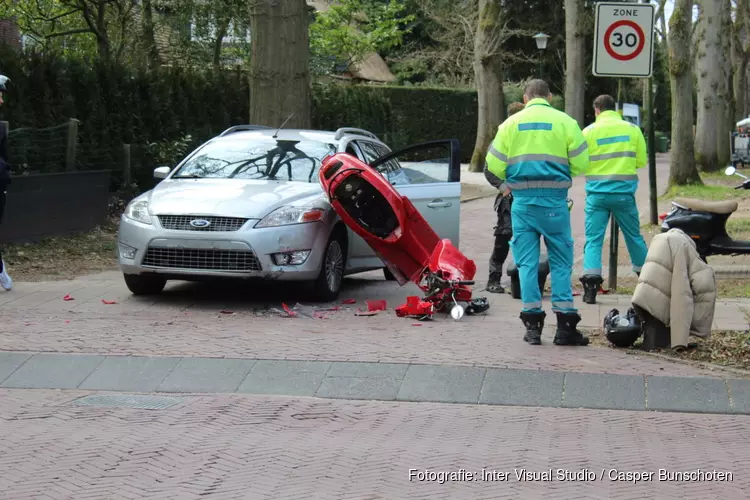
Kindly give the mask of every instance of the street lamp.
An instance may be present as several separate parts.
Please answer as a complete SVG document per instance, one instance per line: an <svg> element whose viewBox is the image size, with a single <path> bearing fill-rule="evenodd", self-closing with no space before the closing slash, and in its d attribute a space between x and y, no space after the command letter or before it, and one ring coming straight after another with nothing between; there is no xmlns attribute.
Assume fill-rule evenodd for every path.
<svg viewBox="0 0 750 500"><path fill-rule="evenodd" d="M539 64L539 78L542 78L542 53L546 48L548 40L550 36L540 32L533 36L536 43L537 47L540 51Z"/></svg>

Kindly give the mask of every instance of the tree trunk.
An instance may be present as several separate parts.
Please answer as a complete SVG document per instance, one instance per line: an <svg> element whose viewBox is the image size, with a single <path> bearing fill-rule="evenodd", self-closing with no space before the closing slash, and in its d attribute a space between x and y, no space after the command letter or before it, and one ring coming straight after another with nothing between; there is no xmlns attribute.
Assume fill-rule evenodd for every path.
<svg viewBox="0 0 750 500"><path fill-rule="evenodd" d="M285 126L289 128L309 128L311 124L311 82L309 65L308 13L305 0L253 0L249 3L252 39L250 73L250 124L278 127L294 113Z"/></svg>
<svg viewBox="0 0 750 500"><path fill-rule="evenodd" d="M565 12L566 56L565 93L565 112L576 120L580 127L584 127L585 70L584 66L585 56L585 49L584 30L582 29L584 10L583 0L564 0L564 6Z"/></svg>
<svg viewBox="0 0 750 500"><path fill-rule="evenodd" d="M742 32L746 27L746 22L745 13L747 6L747 0L738 0L737 5L736 18L732 28L731 58L735 65L733 72L733 89L735 105L735 110L733 118L732 128L734 128L734 123L743 119L746 115L745 102L746 104L746 93L748 58L744 48Z"/></svg>
<svg viewBox="0 0 750 500"><path fill-rule="evenodd" d="M672 102L672 145L670 157L670 170L669 185L683 185L693 183L702 183L695 161L693 135L693 82L691 48L692 14L693 0L676 0L669 22L668 42L669 56L669 68Z"/></svg>
<svg viewBox="0 0 750 500"><path fill-rule="evenodd" d="M221 58L223 43L223 41L227 34L228 28L230 21L229 17L218 20L217 32L213 47L213 64L214 68L218 69L221 64Z"/></svg>
<svg viewBox="0 0 750 500"><path fill-rule="evenodd" d="M496 134L498 126L504 120L505 108L503 89L502 62L499 47L495 47L493 43L497 38L492 35L501 28L502 0L479 0L479 11L478 24L475 35L473 63L478 100L478 113L477 136L469 170L473 172L481 172L484 167L487 151Z"/></svg>
<svg viewBox="0 0 750 500"><path fill-rule="evenodd" d="M721 28L719 33L721 40L721 53L725 55L721 60L722 71L717 94L717 104L720 120L717 124L717 153L718 167L722 168L731 162L731 144L730 133L733 128L733 121L735 105L733 89L733 62L731 57L732 37L732 21L731 16L732 0L721 0Z"/></svg>
<svg viewBox="0 0 750 500"><path fill-rule="evenodd" d="M696 161L699 169L707 172L719 170L719 138L724 120L722 102L724 98L723 90L725 86L723 58L727 55L722 53L722 39L721 32L722 22L723 0L703 0L702 5L702 15L698 29L698 50L696 56L696 73L698 85L697 97L698 101L695 148Z"/></svg>
<svg viewBox="0 0 750 500"><path fill-rule="evenodd" d="M107 3L102 3L97 5L97 12L96 25L97 27L96 36L98 51L101 60L107 61L111 61L111 47L108 34L107 11Z"/></svg>
<svg viewBox="0 0 750 500"><path fill-rule="evenodd" d="M158 51L155 39L155 33L153 19L153 13L152 0L143 0L142 5L142 20L143 42L145 46L145 51L147 59L148 67L155 68L159 66L160 62Z"/></svg>

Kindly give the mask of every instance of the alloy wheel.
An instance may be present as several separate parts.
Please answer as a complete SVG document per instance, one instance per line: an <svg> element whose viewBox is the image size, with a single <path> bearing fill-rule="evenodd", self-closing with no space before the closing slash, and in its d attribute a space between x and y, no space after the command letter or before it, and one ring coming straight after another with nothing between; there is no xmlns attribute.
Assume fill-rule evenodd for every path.
<svg viewBox="0 0 750 500"><path fill-rule="evenodd" d="M333 292L339 290L343 276L343 253L340 245L338 241L335 240L330 242L326 254L325 268L326 278L326 282L330 291Z"/></svg>

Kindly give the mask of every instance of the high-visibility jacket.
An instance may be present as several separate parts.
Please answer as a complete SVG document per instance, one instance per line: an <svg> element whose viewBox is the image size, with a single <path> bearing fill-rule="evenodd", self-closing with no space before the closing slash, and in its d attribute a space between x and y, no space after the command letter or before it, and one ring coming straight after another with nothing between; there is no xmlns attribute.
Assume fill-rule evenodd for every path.
<svg viewBox="0 0 750 500"><path fill-rule="evenodd" d="M577 122L567 114L554 108L544 99L539 98L530 100L524 109L509 118L499 126L497 134L490 147L486 158L488 170L498 178L504 180L512 191L515 201L520 203L536 201L542 198L565 199L572 184L572 178L586 171L589 163L587 143Z"/></svg>
<svg viewBox="0 0 750 500"><path fill-rule="evenodd" d="M645 139L639 127L623 119L617 111L602 111L594 123L585 128L583 132L588 144L590 165L586 173L586 193L607 194L611 193L620 194L632 194L637 190L638 184L637 169L642 168L647 165L647 155Z"/></svg>

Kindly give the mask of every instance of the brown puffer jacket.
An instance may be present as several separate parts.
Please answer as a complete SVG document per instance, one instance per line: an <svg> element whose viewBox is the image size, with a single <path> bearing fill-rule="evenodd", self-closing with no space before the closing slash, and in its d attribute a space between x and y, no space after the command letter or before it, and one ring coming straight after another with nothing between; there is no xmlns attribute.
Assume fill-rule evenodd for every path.
<svg viewBox="0 0 750 500"><path fill-rule="evenodd" d="M701 260L694 242L689 236L679 229L673 229L654 237L649 247L648 254L632 298L632 304L645 310L671 329L671 347L687 346L689 334L706 338L711 333L717 295L714 271L709 265Z"/></svg>

